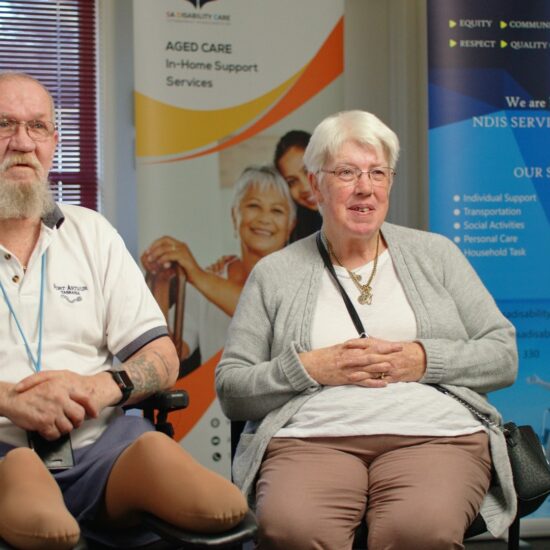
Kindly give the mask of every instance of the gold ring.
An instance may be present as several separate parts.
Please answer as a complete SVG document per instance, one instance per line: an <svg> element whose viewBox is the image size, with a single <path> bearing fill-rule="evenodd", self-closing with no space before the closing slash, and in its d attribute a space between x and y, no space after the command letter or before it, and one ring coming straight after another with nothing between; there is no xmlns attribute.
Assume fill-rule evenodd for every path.
<svg viewBox="0 0 550 550"><path fill-rule="evenodd" d="M379 379L383 380L385 377L385 373L380 373L379 378Z"/></svg>

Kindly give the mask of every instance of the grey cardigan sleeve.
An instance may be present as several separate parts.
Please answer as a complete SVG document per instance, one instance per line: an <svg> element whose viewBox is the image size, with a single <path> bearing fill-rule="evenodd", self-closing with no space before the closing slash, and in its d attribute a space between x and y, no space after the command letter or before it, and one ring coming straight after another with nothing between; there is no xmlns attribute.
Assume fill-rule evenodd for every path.
<svg viewBox="0 0 550 550"><path fill-rule="evenodd" d="M273 265L268 267L260 262L250 275L241 295L239 303L229 329L222 358L216 370L216 388L223 411L232 420L260 420L270 412L281 407L298 394L309 388L320 386L310 377L300 362L298 355L301 350L297 342L289 338L280 339L280 344L274 344L274 333L284 325L285 310L281 305L284 301L284 290L278 282L282 281L272 271ZM285 324L289 335L293 332L292 321Z"/></svg>
<svg viewBox="0 0 550 550"><path fill-rule="evenodd" d="M422 382L431 383L441 383L467 387L483 394L513 384L517 373L517 351L514 327L499 310L494 300L468 261L453 243L440 235L428 234L424 237L426 242L417 242L412 252L401 249L402 255L399 260L405 263L414 286L413 298L423 304L414 308L417 314L418 328L418 340L425 349L427 358L427 369Z"/></svg>

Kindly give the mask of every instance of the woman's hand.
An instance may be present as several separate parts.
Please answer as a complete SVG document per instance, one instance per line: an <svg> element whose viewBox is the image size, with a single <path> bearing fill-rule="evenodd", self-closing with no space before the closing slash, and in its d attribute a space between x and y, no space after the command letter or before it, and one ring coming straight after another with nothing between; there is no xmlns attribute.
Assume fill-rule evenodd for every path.
<svg viewBox="0 0 550 550"><path fill-rule="evenodd" d="M426 369L426 358L424 349L418 342L397 342L401 347L401 349L380 354L380 364L373 363L369 366L371 370L379 369L384 376L382 379L388 383L397 382L416 382L422 378ZM366 372L358 371L352 375L352 379L357 383L368 380L368 376ZM372 342L372 346L382 346L390 344L392 342L374 338L369 338ZM386 369L383 365L389 365Z"/></svg>
<svg viewBox="0 0 550 550"><path fill-rule="evenodd" d="M323 385L339 385L354 384L369 387L385 387L388 383L417 381L423 376L426 366L425 354L421 345L415 342L392 342L374 338L357 338L337 345L301 353L300 358L309 375L319 383Z"/></svg>
<svg viewBox="0 0 550 550"><path fill-rule="evenodd" d="M357 338L336 345L305 352L299 354L302 363L310 376L320 384L325 385L340 385L355 384L373 387L383 387L387 385L386 374L391 370L391 364L386 360L389 356L402 350L402 344L367 338Z"/></svg>
<svg viewBox="0 0 550 550"><path fill-rule="evenodd" d="M152 243L141 255L141 261L146 270L157 274L159 271L169 269L174 262L178 264L183 268L190 283L195 285L197 280L204 272L197 262L186 244L171 237L167 236L163 236Z"/></svg>
<svg viewBox="0 0 550 550"><path fill-rule="evenodd" d="M222 277L200 267L186 244L168 236L163 236L152 243L141 255L141 261L146 270L154 274L161 273L165 270L169 270L177 263L185 272L188 282L194 286L204 297L230 316L234 313L244 282L237 283ZM236 265L235 261L230 265Z"/></svg>
<svg viewBox="0 0 550 550"><path fill-rule="evenodd" d="M206 271L208 271L218 275L221 275L225 267L229 264L237 260L239 258L235 255L223 255L217 260L212 264L206 267Z"/></svg>

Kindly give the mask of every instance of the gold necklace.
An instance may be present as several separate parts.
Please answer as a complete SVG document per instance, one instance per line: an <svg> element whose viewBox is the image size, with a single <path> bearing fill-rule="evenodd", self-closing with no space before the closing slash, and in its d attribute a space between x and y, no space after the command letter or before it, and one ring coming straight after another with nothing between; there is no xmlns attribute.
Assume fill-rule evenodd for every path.
<svg viewBox="0 0 550 550"><path fill-rule="evenodd" d="M336 255L329 240L325 235L328 247L328 251L332 255L339 265L345 269L360 293L357 299L361 305L372 305L373 294L371 284L376 273L378 260L378 256L380 237L380 233L378 231L376 245L375 256L372 270L367 282L364 284L360 284L360 276L347 269L340 261Z"/></svg>

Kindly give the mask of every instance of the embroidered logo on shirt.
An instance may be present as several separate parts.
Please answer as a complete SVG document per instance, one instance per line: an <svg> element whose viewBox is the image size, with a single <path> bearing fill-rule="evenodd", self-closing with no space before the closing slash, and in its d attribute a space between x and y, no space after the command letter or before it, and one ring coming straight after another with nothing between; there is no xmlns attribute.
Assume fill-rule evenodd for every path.
<svg viewBox="0 0 550 550"><path fill-rule="evenodd" d="M54 283L53 285L54 289L59 293L62 298L71 303L79 302L83 300L83 293L88 290L87 285L59 285Z"/></svg>

